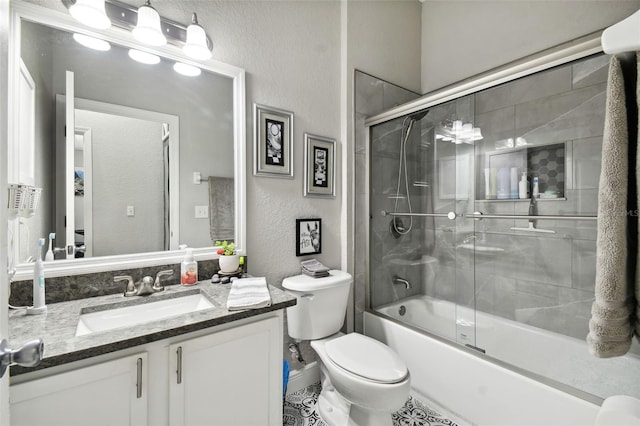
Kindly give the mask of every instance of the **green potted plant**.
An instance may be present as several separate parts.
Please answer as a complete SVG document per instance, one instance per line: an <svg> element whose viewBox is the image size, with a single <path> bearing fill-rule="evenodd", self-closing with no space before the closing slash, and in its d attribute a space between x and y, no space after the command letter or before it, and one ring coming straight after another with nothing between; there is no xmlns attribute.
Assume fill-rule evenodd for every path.
<svg viewBox="0 0 640 426"><path fill-rule="evenodd" d="M238 271L240 261L239 256L236 251L234 242L230 242L230 243L225 240L221 242L217 240L215 244L218 248L217 253L220 257L219 258L219 263L220 271L224 273L234 273Z"/></svg>

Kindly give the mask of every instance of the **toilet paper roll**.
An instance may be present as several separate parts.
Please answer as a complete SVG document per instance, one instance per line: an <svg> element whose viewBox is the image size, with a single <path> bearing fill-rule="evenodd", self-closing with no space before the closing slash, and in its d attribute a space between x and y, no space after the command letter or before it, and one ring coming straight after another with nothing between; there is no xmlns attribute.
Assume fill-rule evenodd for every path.
<svg viewBox="0 0 640 426"><path fill-rule="evenodd" d="M621 395L617 395L606 398L598 412L596 419L596 426L618 426L622 425L629 426L636 426L640 425L640 400L631 396Z"/></svg>

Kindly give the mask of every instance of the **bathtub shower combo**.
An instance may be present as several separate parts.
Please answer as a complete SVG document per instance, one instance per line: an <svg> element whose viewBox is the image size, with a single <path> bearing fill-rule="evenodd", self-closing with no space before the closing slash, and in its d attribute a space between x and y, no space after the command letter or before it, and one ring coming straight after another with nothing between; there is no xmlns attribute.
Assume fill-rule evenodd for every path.
<svg viewBox="0 0 640 426"><path fill-rule="evenodd" d="M525 424L592 424L598 404L609 395L624 394L640 398L640 349L635 342L629 355L603 360L590 355L585 342L594 294L597 199L609 56L586 51L566 61L567 53L560 47L538 61L554 64L541 71L499 82L477 83L477 90L470 90L468 85L427 96L367 120L369 131L369 276L368 307L364 318L365 333L383 340L406 359L416 390L466 419L479 424L514 424L514 418Z"/></svg>

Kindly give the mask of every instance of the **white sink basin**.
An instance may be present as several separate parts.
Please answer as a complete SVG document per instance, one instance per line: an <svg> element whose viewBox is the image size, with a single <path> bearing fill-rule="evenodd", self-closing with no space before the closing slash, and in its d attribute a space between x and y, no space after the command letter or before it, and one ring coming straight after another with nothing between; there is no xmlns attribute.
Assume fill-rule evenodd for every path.
<svg viewBox="0 0 640 426"><path fill-rule="evenodd" d="M76 331L76 336L80 336L92 333L105 331L159 320L196 311L212 308L214 304L201 294L192 294L187 296L165 299L154 302L103 310L81 314Z"/></svg>

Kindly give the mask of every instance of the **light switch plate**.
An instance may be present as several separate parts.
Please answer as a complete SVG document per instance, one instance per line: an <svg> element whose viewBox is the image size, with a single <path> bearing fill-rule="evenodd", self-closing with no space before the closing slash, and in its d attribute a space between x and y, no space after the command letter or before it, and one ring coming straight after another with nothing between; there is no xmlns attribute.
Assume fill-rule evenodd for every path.
<svg viewBox="0 0 640 426"><path fill-rule="evenodd" d="M195 206L195 218L208 218L208 206L206 205L202 206Z"/></svg>
<svg viewBox="0 0 640 426"><path fill-rule="evenodd" d="M127 206L127 215L128 217L132 217L135 216L135 207L133 206Z"/></svg>

